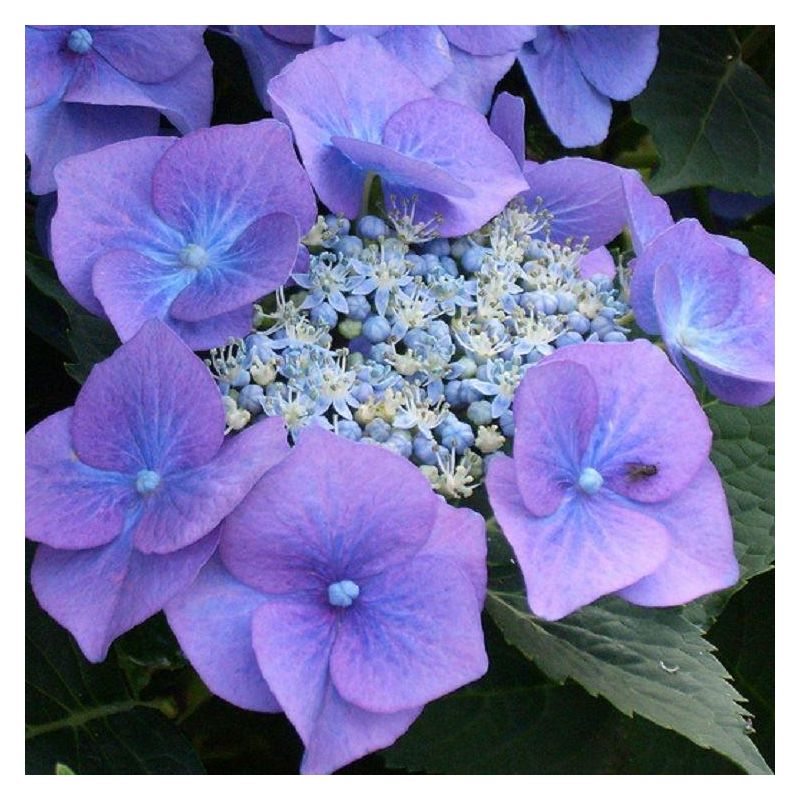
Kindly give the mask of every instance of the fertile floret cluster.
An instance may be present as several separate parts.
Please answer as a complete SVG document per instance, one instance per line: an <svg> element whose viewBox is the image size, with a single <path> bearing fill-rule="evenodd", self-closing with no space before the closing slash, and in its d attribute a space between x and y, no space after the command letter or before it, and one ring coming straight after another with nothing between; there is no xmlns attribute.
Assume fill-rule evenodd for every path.
<svg viewBox="0 0 800 800"><path fill-rule="evenodd" d="M516 200L478 232L455 239L436 238L430 226L414 222L413 209L393 210L387 220L363 215L355 224L338 217L321 217L305 241L312 253L308 272L293 276L298 289L280 290L257 309L254 330L248 337L211 352L208 363L223 393L229 431L243 429L256 415L282 416L292 436L314 423L352 440L381 444L420 465L436 489L449 498L468 497L484 473L483 457L500 449L514 430L512 407L514 393L527 369L557 348L589 341L625 341L627 305L608 276L582 274L585 242L558 244L548 239L550 214L539 205L532 209Z"/></svg>

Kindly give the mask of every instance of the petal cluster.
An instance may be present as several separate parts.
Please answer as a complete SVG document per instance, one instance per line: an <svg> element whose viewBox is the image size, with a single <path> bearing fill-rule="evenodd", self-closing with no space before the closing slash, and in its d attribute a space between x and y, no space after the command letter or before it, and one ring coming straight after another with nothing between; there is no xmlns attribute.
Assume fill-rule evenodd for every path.
<svg viewBox="0 0 800 800"><path fill-rule="evenodd" d="M642 92L657 61L659 26L626 26L538 26L536 37L519 51L518 58L538 105L550 128L567 148L600 144L608 133L612 109L610 99L627 100Z"/></svg>
<svg viewBox="0 0 800 800"><path fill-rule="evenodd" d="M268 85L274 113L290 123L305 166L321 199L332 211L354 217L358 213L366 179L371 172L381 177L385 198L414 199L419 219L439 219L438 228L443 235L461 235L482 225L526 186L514 157L502 141L491 132L483 115L469 108L438 98L416 75L371 38L361 35L301 54Z"/></svg>
<svg viewBox="0 0 800 800"><path fill-rule="evenodd" d="M638 323L648 334L660 333L674 362L688 380L693 379L685 360L692 361L711 392L724 401L739 405L761 405L774 397L775 367L774 320L775 313L774 274L758 261L731 247L729 239L709 235L696 220L686 219L670 227L651 240L633 263L631 299Z"/></svg>
<svg viewBox="0 0 800 800"><path fill-rule="evenodd" d="M604 595L615 592L635 603L652 606L676 605L733 584L738 576L731 527L721 481L709 459L711 433L705 416L689 387L658 348L644 340L617 344L590 344L558 351L527 372L515 395L515 433L513 458L499 454L490 462L487 486L493 510L520 563L532 611L545 619L558 619Z"/></svg>
<svg viewBox="0 0 800 800"><path fill-rule="evenodd" d="M182 133L209 125L213 97L212 64L203 42L203 26L30 26L26 30L26 152L31 161L30 187L34 193L43 194L55 190L53 168L62 159L122 140L157 134L161 113Z"/></svg>
<svg viewBox="0 0 800 800"><path fill-rule="evenodd" d="M314 426L303 432L291 454L267 473L221 528L220 557L205 568L194 585L167 606L168 619L183 648L202 677L218 695L247 708L285 711L307 747L301 771L308 773L330 772L373 750L387 746L408 728L427 702L483 675L487 667L480 618L486 583L484 525L480 516L465 509L453 509L434 495L421 473L399 456L369 445L354 443Z"/></svg>
<svg viewBox="0 0 800 800"><path fill-rule="evenodd" d="M72 295L91 312L108 316L123 341L129 339L151 317L162 319L194 349L205 349L248 330L254 301L285 283L296 261L306 256L299 239L312 226L316 209L310 184L293 151L289 129L277 121L267 120L240 126L222 125L189 134L181 139L151 137L111 145L92 153L65 160L57 166L58 208L51 227L53 258L60 278Z"/></svg>
<svg viewBox="0 0 800 800"><path fill-rule="evenodd" d="M162 608L168 599L191 583L217 546L216 527L261 476L289 450L282 423L270 419L223 443L224 414L217 389L202 362L163 324L154 320L91 372L73 407L48 417L26 435L26 536L39 544L30 579L42 607L73 633L89 661L102 661L112 640Z"/></svg>

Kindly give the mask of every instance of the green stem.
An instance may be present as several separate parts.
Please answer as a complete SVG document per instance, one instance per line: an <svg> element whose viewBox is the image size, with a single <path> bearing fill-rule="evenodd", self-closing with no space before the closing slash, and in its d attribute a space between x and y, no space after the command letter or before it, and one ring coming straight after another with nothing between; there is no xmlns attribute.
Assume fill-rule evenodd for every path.
<svg viewBox="0 0 800 800"><path fill-rule="evenodd" d="M131 699L129 700L74 712L63 719L37 725L26 725L25 739L28 739L68 727L74 728L82 726L94 720L129 711L139 707L147 707L156 709L169 716L169 710L175 710L170 700L139 701Z"/></svg>
<svg viewBox="0 0 800 800"><path fill-rule="evenodd" d="M372 185L377 173L369 171L366 175L362 192L362 195L360 211L360 216L364 216L368 214L369 210L369 203Z"/></svg>

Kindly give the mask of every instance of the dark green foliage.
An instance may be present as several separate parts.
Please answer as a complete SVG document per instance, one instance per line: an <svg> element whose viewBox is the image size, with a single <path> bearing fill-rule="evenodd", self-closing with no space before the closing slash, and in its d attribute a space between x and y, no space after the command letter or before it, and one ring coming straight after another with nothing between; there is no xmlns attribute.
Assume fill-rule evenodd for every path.
<svg viewBox="0 0 800 800"><path fill-rule="evenodd" d="M774 191L774 93L754 69L743 61L741 44L731 29L711 26L663 26L659 41L659 61L644 93L632 101L632 112L637 121L648 127L661 158L661 164L651 180L651 189L659 194L695 186L710 185L721 189L767 195Z"/></svg>

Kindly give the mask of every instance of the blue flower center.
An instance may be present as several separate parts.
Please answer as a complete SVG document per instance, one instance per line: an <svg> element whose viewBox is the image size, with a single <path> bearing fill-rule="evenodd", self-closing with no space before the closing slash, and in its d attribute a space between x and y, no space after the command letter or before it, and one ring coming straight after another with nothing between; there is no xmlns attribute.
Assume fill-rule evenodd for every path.
<svg viewBox="0 0 800 800"><path fill-rule="evenodd" d="M580 487L586 494L593 495L599 491L604 482L602 475L595 469L591 467L585 467L582 471L579 477L578 483Z"/></svg>
<svg viewBox="0 0 800 800"><path fill-rule="evenodd" d="M68 48L77 54L83 55L88 52L92 45L93 39L89 31L83 28L78 28L71 31L68 36L67 43Z"/></svg>
<svg viewBox="0 0 800 800"><path fill-rule="evenodd" d="M160 485L161 477L157 472L147 469L143 469L137 474L135 483L136 489L141 495L145 495L151 493Z"/></svg>
<svg viewBox="0 0 800 800"><path fill-rule="evenodd" d="M328 598L331 605L344 608L349 607L359 595L360 591L359 586L351 580L344 580L332 583L328 587Z"/></svg>
<svg viewBox="0 0 800 800"><path fill-rule="evenodd" d="M205 267L209 262L209 256L206 250L202 247L191 242L180 251L179 256L181 264L185 267L199 270Z"/></svg>

